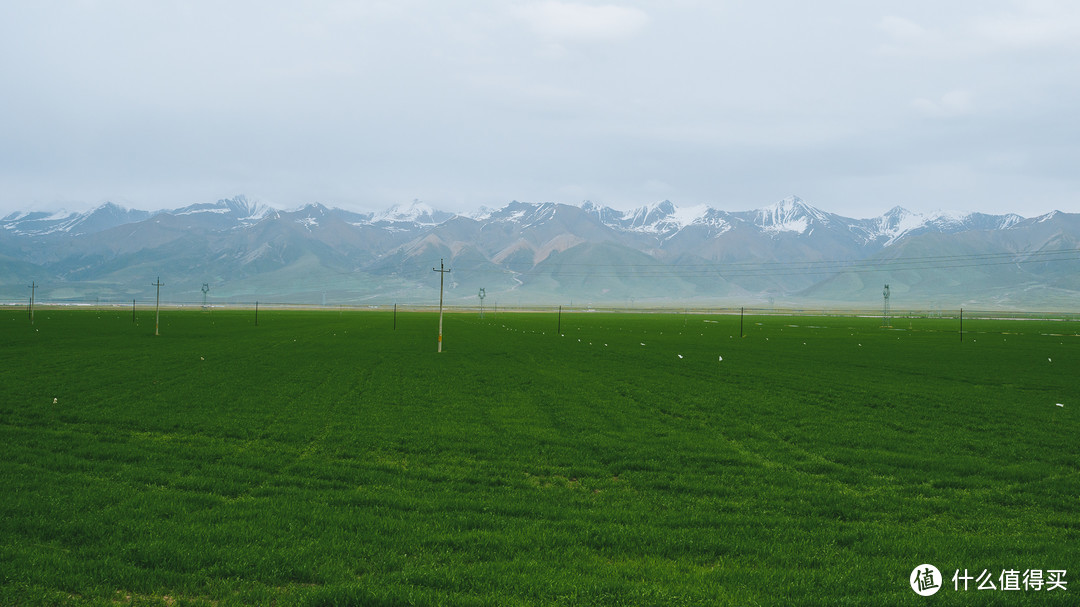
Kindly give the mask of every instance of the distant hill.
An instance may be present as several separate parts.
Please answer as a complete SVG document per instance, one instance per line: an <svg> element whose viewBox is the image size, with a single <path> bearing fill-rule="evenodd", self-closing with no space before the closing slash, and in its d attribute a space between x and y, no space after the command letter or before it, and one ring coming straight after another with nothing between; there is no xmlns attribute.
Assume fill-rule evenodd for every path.
<svg viewBox="0 0 1080 607"><path fill-rule="evenodd" d="M158 212L129 210L109 202L87 213L14 213L0 220L0 300L26 301L29 281L39 284L38 301L126 301L151 298L156 277L167 283L161 294L168 303L202 303L201 285L208 284L210 302L248 303L256 300L313 304L426 303L437 301L438 277L431 269L443 259L448 268L446 300L450 305L475 304L483 287L489 304L570 303L605 305L776 305L877 307L888 282L894 309L972 307L1071 310L1080 299L1080 214L1056 212L1028 219L1012 214L917 214L898 207L875 219L853 219L823 211L794 196L757 210L732 212L703 206L681 208L667 200L626 212L587 202L580 205L517 202L470 216L445 213L416 200L379 213L357 213L316 204L282 212L240 196Z"/></svg>

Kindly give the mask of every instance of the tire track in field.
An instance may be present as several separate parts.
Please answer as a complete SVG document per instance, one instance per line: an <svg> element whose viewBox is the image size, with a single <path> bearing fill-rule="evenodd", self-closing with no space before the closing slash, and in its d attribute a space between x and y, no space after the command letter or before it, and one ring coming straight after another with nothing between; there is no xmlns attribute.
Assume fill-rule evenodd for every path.
<svg viewBox="0 0 1080 607"><path fill-rule="evenodd" d="M796 487L812 498L806 507L823 511L831 518L847 519L857 512L865 512L868 504L891 503L899 497L899 489L904 485L896 477L863 470L827 458L820 454L794 444L775 433L755 423L748 423L746 427L752 430L764 444L756 447L746 440L739 440L719 429L720 434L731 448L744 457L768 470L781 471L795 479L807 482L810 486ZM842 475L858 476L860 480L855 482L843 480ZM839 508L836 502L838 495L847 504ZM879 513L878 505L870 506L870 513ZM820 471L806 470L804 467L820 466ZM827 486L831 491L821 491L817 486Z"/></svg>
<svg viewBox="0 0 1080 607"><path fill-rule="evenodd" d="M288 426L295 423L297 415L318 421L307 426L303 437L294 443L292 460L257 485L252 486L248 493L260 492L276 485L288 485L312 480L312 463L320 459L327 460L320 463L319 468L332 467L335 459L333 444L345 441L350 434L348 430L362 406L362 395L371 378L382 362L360 366L345 364L327 365L322 358L313 360L305 368L296 370L294 377L301 378L319 377L318 381L303 388L290 397L295 414L286 419L277 420L276 425ZM316 479L332 481L337 473L327 469L328 476L316 474ZM282 447L289 442L276 439L269 439ZM356 412L342 411L351 406Z"/></svg>

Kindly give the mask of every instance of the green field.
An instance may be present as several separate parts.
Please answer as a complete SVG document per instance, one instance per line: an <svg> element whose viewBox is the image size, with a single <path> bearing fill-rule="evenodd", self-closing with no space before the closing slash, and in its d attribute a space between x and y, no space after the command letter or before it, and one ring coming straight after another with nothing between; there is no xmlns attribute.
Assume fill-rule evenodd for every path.
<svg viewBox="0 0 1080 607"><path fill-rule="evenodd" d="M117 310L38 310L32 326L24 311L6 310L0 321L0 605L886 605L1079 604L1080 585L1080 322L965 320L962 343L954 319L895 319L891 330L868 318L748 316L740 339L738 315L562 314L560 337L555 313L447 314L444 353L435 354L436 315L386 312L260 311L258 327L251 311L162 312L161 336L155 338L152 313ZM1066 570L1067 590L953 590L955 570L991 573L996 586L1003 570ZM948 579L938 595L920 598L908 585L908 575L921 563L935 564Z"/></svg>

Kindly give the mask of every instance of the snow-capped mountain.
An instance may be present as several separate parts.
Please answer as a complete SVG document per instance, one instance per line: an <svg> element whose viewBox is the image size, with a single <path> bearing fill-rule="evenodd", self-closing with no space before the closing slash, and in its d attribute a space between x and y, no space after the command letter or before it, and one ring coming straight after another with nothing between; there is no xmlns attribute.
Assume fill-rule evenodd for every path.
<svg viewBox="0 0 1080 607"><path fill-rule="evenodd" d="M879 244L881 246L890 246L903 238L930 232L953 233L969 230L1005 230L1021 222L1024 218L1014 214L998 215L941 211L928 214L918 214L898 206L891 209L880 217L852 223L852 229L863 234L866 242Z"/></svg>
<svg viewBox="0 0 1080 607"><path fill-rule="evenodd" d="M762 232L772 234L787 232L805 234L812 231L814 226L818 224L828 226L830 222L829 218L826 214L807 204L800 198L792 196L767 207L754 211L754 223Z"/></svg>
<svg viewBox="0 0 1080 607"><path fill-rule="evenodd" d="M722 231L731 224L721 213L703 204L689 207L678 207L668 200L664 200L619 214L611 209L588 207L607 225L624 231L655 235L661 239L667 239L687 227L693 225L709 225Z"/></svg>
<svg viewBox="0 0 1080 607"><path fill-rule="evenodd" d="M263 203L249 201L243 194L230 199L221 199L213 203L200 203L167 212L175 216L203 214L214 214L228 216L239 223L250 223L257 222L274 211Z"/></svg>
<svg viewBox="0 0 1080 607"><path fill-rule="evenodd" d="M13 213L0 220L0 228L17 234L41 236L55 233L72 235L95 232L119 225L136 222L147 218L152 214L146 211L129 210L113 203L108 202L87 213L77 213L62 211L54 213L36 212Z"/></svg>
<svg viewBox="0 0 1080 607"><path fill-rule="evenodd" d="M926 229L928 224L927 218L920 214L913 213L897 205L881 216L871 221L866 231L867 242L884 239L883 246L889 246L904 236L916 233L917 231Z"/></svg>
<svg viewBox="0 0 1080 607"><path fill-rule="evenodd" d="M143 273L167 275L178 293L197 293L203 283L236 299L277 297L285 301L320 301L331 284L343 301L425 299L430 293L430 266L442 258L455 269L451 286L469 284L524 301L621 301L629 298L728 299L750 300L781 297L852 301L881 294L878 279L891 282L895 296L926 302L961 293L984 292L998 304L1016 296L1058 300L1080 291L1080 215L1056 212L1037 218L976 213L914 213L897 206L878 218L854 219L826 212L795 196L755 209L731 212L704 205L681 207L667 199L624 212L587 201L580 205L518 202L466 216L444 212L416 200L380 212L358 213L313 203L285 212L239 196L152 213L106 204L86 213L14 213L0 220L0 297L19 299L21 283L33 280L77 299L83 293L124 298L145 288ZM964 257L1016 260L983 270L950 274L947 280L925 269L926 261L913 262L898 272L896 261Z"/></svg>
<svg viewBox="0 0 1080 607"><path fill-rule="evenodd" d="M826 228L846 223L844 218L820 211L796 196L792 196L765 207L749 211L732 212L715 209L706 205L697 205L690 207L679 207L667 200L624 212L620 212L588 203L583 208L596 215L607 225L619 230L656 235L663 240L670 239L689 226L708 227L710 236L717 236L732 229L752 230L764 235L775 236L787 233L809 235L816 228Z"/></svg>
<svg viewBox="0 0 1080 607"><path fill-rule="evenodd" d="M79 235L96 233L118 226L137 223L153 217L165 215L174 218L184 218L204 227L235 227L253 224L274 213L273 209L261 203L251 202L241 195L230 199L222 199L212 203L199 203L177 209L151 212L124 208L109 201L87 213L13 213L0 220L0 228L12 234L27 236L43 236L53 234Z"/></svg>
<svg viewBox="0 0 1080 607"><path fill-rule="evenodd" d="M436 210L426 203L415 199L409 203L398 204L381 213L374 213L369 222L374 224L383 223L403 223L427 226L435 226L451 218L454 214Z"/></svg>

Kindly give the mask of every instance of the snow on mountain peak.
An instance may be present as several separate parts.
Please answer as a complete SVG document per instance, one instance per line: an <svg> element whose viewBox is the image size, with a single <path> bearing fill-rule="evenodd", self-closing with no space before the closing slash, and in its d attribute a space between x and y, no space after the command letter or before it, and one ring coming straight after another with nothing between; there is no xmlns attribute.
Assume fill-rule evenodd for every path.
<svg viewBox="0 0 1080 607"><path fill-rule="evenodd" d="M422 216L431 214L434 210L431 206L415 198L412 202L396 204L386 211L386 215L393 216L402 220L414 220Z"/></svg>
<svg viewBox="0 0 1080 607"><path fill-rule="evenodd" d="M490 218L495 211L495 210L490 208L486 206L481 206L473 212L466 215L468 217L477 221L484 221Z"/></svg>
<svg viewBox="0 0 1080 607"><path fill-rule="evenodd" d="M329 209L320 203L316 202L308 203L302 206L295 211L297 213L305 212L311 214L326 215L329 211Z"/></svg>
<svg viewBox="0 0 1080 607"><path fill-rule="evenodd" d="M731 228L730 224L724 219L725 213L717 211L706 204L701 204L684 207L677 206L668 200L664 200L626 211L620 211L588 201L583 202L580 208L587 213L595 216L604 224L617 230L656 235L666 240L686 227L696 224L708 225L722 233Z"/></svg>
<svg viewBox="0 0 1080 607"><path fill-rule="evenodd" d="M926 226L927 220L923 215L909 211L903 207L895 206L876 220L874 225L869 235L870 240L884 238L886 242L885 246L891 245L903 236Z"/></svg>
<svg viewBox="0 0 1080 607"><path fill-rule="evenodd" d="M998 227L1001 229L1006 229L1010 228L1024 220L1024 218L1016 214L1010 213L1005 215L1001 217L1000 223Z"/></svg>
<svg viewBox="0 0 1080 607"><path fill-rule="evenodd" d="M959 225L964 223L971 214L965 212L949 210L944 211L940 210L929 214L927 217L928 221L946 225L952 224Z"/></svg>
<svg viewBox="0 0 1080 607"><path fill-rule="evenodd" d="M882 225L891 229L897 228L910 229L925 224L925 217L921 214L912 212L900 206L895 206L879 218Z"/></svg>
<svg viewBox="0 0 1080 607"><path fill-rule="evenodd" d="M244 223L250 223L258 221L272 213L272 209L266 205L255 201L249 201L243 194L227 199L220 199L213 203L198 203L167 212L176 216L203 214L208 213L229 216L236 221Z"/></svg>
<svg viewBox="0 0 1080 607"><path fill-rule="evenodd" d="M680 230L692 224L702 222L707 214L711 209L708 205L703 204L686 207L679 207L666 200L626 212L623 219L628 223L628 230L651 233L667 233Z"/></svg>
<svg viewBox="0 0 1080 607"><path fill-rule="evenodd" d="M633 231L654 232L661 231L660 226L667 223L668 218L675 212L675 206L669 201L665 200L634 209L625 213L624 217L628 224L628 229Z"/></svg>
<svg viewBox="0 0 1080 607"><path fill-rule="evenodd" d="M826 217L822 212L807 204L797 196L791 196L769 206L758 210L755 223L763 232L775 234L783 232L806 233L812 222L816 221L824 223L828 221Z"/></svg>
<svg viewBox="0 0 1080 607"><path fill-rule="evenodd" d="M233 199L219 200L219 204L224 203L231 211L237 215L237 219L241 221L257 221L267 216L273 211L269 206L258 201L250 201L243 195L237 195Z"/></svg>
<svg viewBox="0 0 1080 607"><path fill-rule="evenodd" d="M587 200L582 202L580 207L585 213L595 216L601 223L610 227L616 227L621 228L625 219L626 213L611 208L606 206L596 204L591 201Z"/></svg>
<svg viewBox="0 0 1080 607"><path fill-rule="evenodd" d="M437 225L449 218L450 214L433 209L430 205L415 198L411 203L400 203L393 206L381 213L376 213L372 219L372 223L382 222L399 223L413 223L423 225Z"/></svg>
<svg viewBox="0 0 1080 607"><path fill-rule="evenodd" d="M686 207L676 207L670 218L673 222L681 228L697 223L702 222L711 209L707 204L700 204Z"/></svg>

